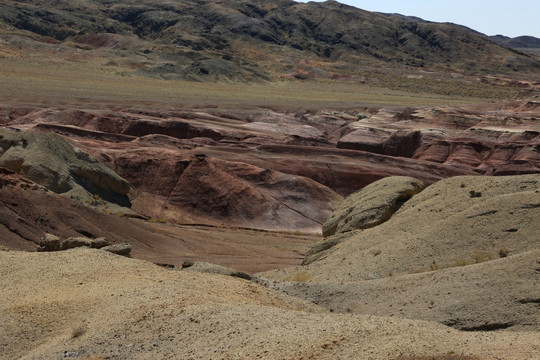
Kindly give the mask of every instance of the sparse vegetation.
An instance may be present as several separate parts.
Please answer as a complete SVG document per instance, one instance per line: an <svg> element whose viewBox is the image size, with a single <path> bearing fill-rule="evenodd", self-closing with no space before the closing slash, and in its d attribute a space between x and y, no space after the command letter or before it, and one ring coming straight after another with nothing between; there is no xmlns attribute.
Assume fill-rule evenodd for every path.
<svg viewBox="0 0 540 360"><path fill-rule="evenodd" d="M120 76L102 71L90 63L84 64L61 63L35 59L20 61L0 58L0 80L10 84L9 88L0 88L0 95L5 99L25 99L30 96L36 99L35 102L49 103L61 98L64 103L74 105L86 101L105 101L112 103L140 102L151 108L153 104L161 106L165 104L198 104L213 105L239 103L246 105L271 106L285 106L295 108L347 108L371 105L380 105L387 104L412 106L449 105L484 102L487 97L464 96L457 93L452 95L436 95L413 88L409 88L406 83L395 89L384 88L384 84L362 84L349 82L327 81L308 81L302 82L286 81L256 84L222 83L199 83L153 79L134 75ZM392 75L397 84L403 79L397 75ZM492 85L484 85L488 92ZM72 79L78 80L75 84Z"/></svg>
<svg viewBox="0 0 540 360"><path fill-rule="evenodd" d="M310 280L311 280L312 277L310 273L306 271L298 271L293 275L286 278L286 281L301 282L306 282Z"/></svg>
<svg viewBox="0 0 540 360"><path fill-rule="evenodd" d="M491 254L483 253L476 253L474 256L474 260L476 264L488 261L495 259L494 258Z"/></svg>
<svg viewBox="0 0 540 360"><path fill-rule="evenodd" d="M446 268L459 267L476 264L482 263L488 261L496 259L494 256L488 253L475 253L471 259L459 258L454 259L448 266L438 264L438 262L434 261L429 265L429 269L427 268L421 268L408 271L408 274L412 274L441 270ZM508 250L502 247L499 251L499 256L504 257L508 255Z"/></svg>
<svg viewBox="0 0 540 360"><path fill-rule="evenodd" d="M149 222L152 223L158 223L162 224L167 222L168 221L164 218L159 218L153 217L149 219Z"/></svg>
<svg viewBox="0 0 540 360"><path fill-rule="evenodd" d="M83 324L73 329L71 334L71 338L77 338L83 336L88 330L88 329L87 325Z"/></svg>

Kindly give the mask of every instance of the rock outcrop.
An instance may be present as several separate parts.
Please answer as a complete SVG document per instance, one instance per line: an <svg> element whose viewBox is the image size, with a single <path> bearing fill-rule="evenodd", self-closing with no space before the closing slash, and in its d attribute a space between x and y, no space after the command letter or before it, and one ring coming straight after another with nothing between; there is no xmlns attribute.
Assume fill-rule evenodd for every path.
<svg viewBox="0 0 540 360"><path fill-rule="evenodd" d="M61 250L60 239L61 238L52 234L46 233L41 238L39 242L39 246L36 251L57 251Z"/></svg>
<svg viewBox="0 0 540 360"><path fill-rule="evenodd" d="M70 237L61 242L61 249L64 250L70 249L78 247L86 247L99 249L104 247L110 245L110 243L106 238L102 237L97 238L77 237Z"/></svg>
<svg viewBox="0 0 540 360"><path fill-rule="evenodd" d="M130 256L131 251L134 247L129 243L125 243L121 244L113 244L102 247L101 246L101 250L109 252L117 255L126 256Z"/></svg>
<svg viewBox="0 0 540 360"><path fill-rule="evenodd" d="M49 252L54 251L67 250L82 247L97 249L100 249L115 254L129 257L133 246L129 243L112 244L104 237L95 238L81 237L70 237L61 241L60 237L47 233L42 236L37 250L39 252Z"/></svg>
<svg viewBox="0 0 540 360"><path fill-rule="evenodd" d="M62 186L71 194L82 189L86 197L85 203L95 207L108 206L110 212L129 214L128 210L109 206L111 198L144 216L184 224L198 224L312 232L317 232L341 199L378 180L390 176L411 176L428 185L444 178L462 175L508 175L540 172L538 114L539 108L534 106L535 98L510 103L432 108L368 108L363 111L282 111L250 107L240 109L220 108L175 108L167 110L134 108L99 109L21 108L5 109L6 118L0 121L13 129L44 131L53 131L66 137L121 176L121 190L114 187L116 177L102 176L99 169L89 170L77 156L64 156L66 161L74 165L46 183L52 188ZM8 156L6 162L17 168L15 158ZM129 182L136 191L126 193Z"/></svg>
<svg viewBox="0 0 540 360"><path fill-rule="evenodd" d="M129 243L111 244L105 237L92 238L77 236L79 237L70 237L63 240L60 237L47 233L41 237L37 251L40 252L47 252L65 250L83 247L98 249L120 255L129 257L133 246Z"/></svg>
<svg viewBox="0 0 540 360"><path fill-rule="evenodd" d="M62 194L87 205L101 206L116 209L121 208L129 212L130 202L128 196L131 187L129 183L109 168L92 158L85 152L73 146L63 138L55 134L51 134L35 132L19 132L0 129L0 166L14 171L58 194Z"/></svg>
<svg viewBox="0 0 540 360"><path fill-rule="evenodd" d="M188 272L196 272L216 274L229 276L241 278L246 280L250 280L253 278L247 273L243 272L230 268L210 263L202 262L196 262L182 265L182 270Z"/></svg>
<svg viewBox="0 0 540 360"><path fill-rule="evenodd" d="M416 179L408 177L389 177L377 181L365 187L357 192L346 197L333 212L328 220L324 223L322 228L323 236L327 237L336 234L361 229L367 229L378 225L386 221L408 200L413 196L423 190L425 186L422 182Z"/></svg>
<svg viewBox="0 0 540 360"><path fill-rule="evenodd" d="M161 237L144 228L144 223L137 223L126 217L122 217L96 211L76 202L70 200L63 196L56 194L10 170L0 167L0 244L15 250L24 250L33 251L38 244L41 251L55 251L68 248L75 244L92 247L100 247L110 243L139 243L143 241L163 241Z"/></svg>

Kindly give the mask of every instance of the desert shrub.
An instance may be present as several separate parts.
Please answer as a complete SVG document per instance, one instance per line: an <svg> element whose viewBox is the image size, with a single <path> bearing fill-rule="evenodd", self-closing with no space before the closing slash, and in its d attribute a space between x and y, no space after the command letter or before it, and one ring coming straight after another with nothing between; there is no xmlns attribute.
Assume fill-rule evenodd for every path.
<svg viewBox="0 0 540 360"><path fill-rule="evenodd" d="M502 258L507 257L509 253L508 249L504 247L501 247L498 252L499 257Z"/></svg>
<svg viewBox="0 0 540 360"><path fill-rule="evenodd" d="M71 336L72 338L76 338L80 337L86 333L88 329L86 325L80 325L72 330Z"/></svg>
<svg viewBox="0 0 540 360"><path fill-rule="evenodd" d="M474 260L476 263L480 263L492 260L494 259L492 255L485 253L478 253L474 255Z"/></svg>
<svg viewBox="0 0 540 360"><path fill-rule="evenodd" d="M166 219L162 218L158 218L152 217L149 221L149 222L154 223L166 223Z"/></svg>
<svg viewBox="0 0 540 360"><path fill-rule="evenodd" d="M298 271L292 276L288 277L285 279L286 281L303 282L309 281L312 277L310 273L306 271Z"/></svg>

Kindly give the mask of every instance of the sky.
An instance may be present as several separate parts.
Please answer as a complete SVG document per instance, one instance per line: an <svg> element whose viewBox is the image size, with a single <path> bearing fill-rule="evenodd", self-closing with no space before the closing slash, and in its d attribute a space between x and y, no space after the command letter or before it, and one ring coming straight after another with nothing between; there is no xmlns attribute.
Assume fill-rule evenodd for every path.
<svg viewBox="0 0 540 360"><path fill-rule="evenodd" d="M463 25L488 35L496 35L500 34L511 37L526 35L534 36L540 38L540 0L417 0L337 0L342 3L351 5L365 10L389 13L398 13L410 16L416 16L428 21L441 22L450 22Z"/></svg>

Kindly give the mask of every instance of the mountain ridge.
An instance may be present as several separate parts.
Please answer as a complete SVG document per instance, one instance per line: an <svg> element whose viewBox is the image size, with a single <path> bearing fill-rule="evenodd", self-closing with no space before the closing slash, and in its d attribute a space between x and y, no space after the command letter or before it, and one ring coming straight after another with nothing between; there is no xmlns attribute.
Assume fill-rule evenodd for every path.
<svg viewBox="0 0 540 360"><path fill-rule="evenodd" d="M101 56L114 58L132 71L152 76L192 80L238 80L257 81L278 79L298 68L300 63L311 62L322 70L346 74L354 74L364 67L390 67L435 70L466 73L539 73L540 61L537 57L498 45L466 27L448 23L434 23L413 18L370 12L333 1L302 3L286 0L268 3L260 0L232 0L210 1L181 0L163 3L154 0L139 4L134 1L81 0L74 2L61 0L43 7L37 0L19 1L10 0L0 6L0 36L8 45L14 42L13 37L20 36L83 52L108 49L109 53Z"/></svg>

